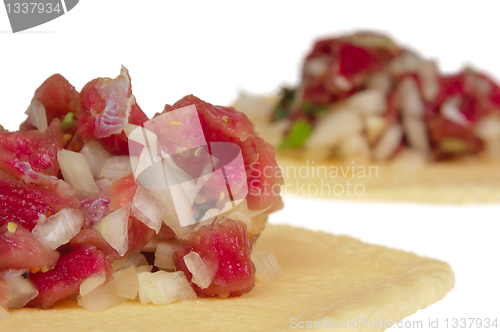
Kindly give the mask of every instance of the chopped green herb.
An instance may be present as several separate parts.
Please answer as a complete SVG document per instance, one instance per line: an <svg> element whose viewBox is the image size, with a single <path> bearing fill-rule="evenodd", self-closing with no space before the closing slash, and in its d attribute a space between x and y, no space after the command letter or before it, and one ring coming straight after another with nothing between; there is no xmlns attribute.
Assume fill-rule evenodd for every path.
<svg viewBox="0 0 500 332"><path fill-rule="evenodd" d="M281 92L280 93L280 100L276 106L270 121L274 122L278 121L282 119L288 118L290 104L292 103L295 95L295 90L286 88L282 88Z"/></svg>
<svg viewBox="0 0 500 332"><path fill-rule="evenodd" d="M67 113L61 123L61 130L65 131L69 129L73 126L75 122L74 115L72 112L68 112L70 113Z"/></svg>
<svg viewBox="0 0 500 332"><path fill-rule="evenodd" d="M275 109L274 113L273 113L271 121L274 122L284 119L288 117L288 113L287 112L281 104L278 104Z"/></svg>
<svg viewBox="0 0 500 332"><path fill-rule="evenodd" d="M305 112L306 113L320 113L328 110L327 106L323 105L314 105L311 103L307 101L304 101L301 106L301 110Z"/></svg>
<svg viewBox="0 0 500 332"><path fill-rule="evenodd" d="M305 120L297 120L292 126L282 143L280 148L296 148L301 146L310 135L312 131L312 127L310 123Z"/></svg>

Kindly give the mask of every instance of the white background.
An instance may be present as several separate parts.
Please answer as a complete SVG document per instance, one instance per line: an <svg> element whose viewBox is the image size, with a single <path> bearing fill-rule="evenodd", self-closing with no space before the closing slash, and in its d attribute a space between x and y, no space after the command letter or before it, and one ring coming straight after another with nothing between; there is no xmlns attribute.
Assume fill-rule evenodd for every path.
<svg viewBox="0 0 500 332"><path fill-rule="evenodd" d="M324 1L293 2L289 1L208 1L175 3L168 1L82 0L73 10L58 19L24 32L12 35L5 10L0 7L0 124L13 131L24 118L24 112L35 90L46 78L55 73L62 73L78 90L94 77L117 77L122 63L130 70L133 90L139 105L150 116L187 94L193 94L214 104L229 104L241 89L255 93L273 93L281 84L295 84L299 75L300 61L317 37L361 28L374 29L390 33L397 41L420 52L424 56L438 59L441 69L452 72L466 64L487 70L496 78L500 78L500 44L498 18L500 7L495 1L474 1L467 4L457 1ZM286 209L273 216L271 220L339 234L348 234L369 242L412 251L449 262L456 272L456 288L442 301L408 318L426 323L439 317L441 331L446 318L500 318L499 225L500 206L439 206L351 203L301 199L285 197Z"/></svg>

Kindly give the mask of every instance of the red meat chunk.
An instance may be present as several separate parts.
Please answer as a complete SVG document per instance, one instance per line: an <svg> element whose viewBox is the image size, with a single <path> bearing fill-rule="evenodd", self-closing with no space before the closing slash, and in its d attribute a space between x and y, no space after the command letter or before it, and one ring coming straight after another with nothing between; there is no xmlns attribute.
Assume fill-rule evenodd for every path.
<svg viewBox="0 0 500 332"><path fill-rule="evenodd" d="M63 199L56 193L46 188L16 180L4 177L0 177L0 227L8 222L13 221L18 223L26 229L30 231L34 228L41 214L47 216L51 216L58 212L63 208L78 208L80 204L76 199Z"/></svg>
<svg viewBox="0 0 500 332"><path fill-rule="evenodd" d="M75 88L60 74L55 74L48 78L36 91L34 97L36 99L41 103L42 103L46 111L48 124L55 118L63 118L70 110L70 104L78 94Z"/></svg>
<svg viewBox="0 0 500 332"><path fill-rule="evenodd" d="M242 152L247 175L248 191L247 198L249 209L256 210L272 207L267 211L272 212L282 207L280 192L283 179L276 163L274 148L257 135L254 131L253 125L245 115L231 107L215 106L205 102L192 95L187 95L172 106L166 106L164 112L195 104L205 136L207 142L231 142L239 146Z"/></svg>
<svg viewBox="0 0 500 332"><path fill-rule="evenodd" d="M87 228L83 229L70 240L69 245L74 248L76 248L84 244L88 244L93 246L104 253L108 260L108 261L112 262L116 259L120 259L121 258L116 250L112 248L106 240L102 236L99 232L91 228Z"/></svg>
<svg viewBox="0 0 500 332"><path fill-rule="evenodd" d="M59 252L55 250L48 250L35 238L33 234L16 223L10 223L10 230L7 223L0 228L0 270L9 269L35 269L40 270L46 268L50 268L54 266L59 257Z"/></svg>
<svg viewBox="0 0 500 332"><path fill-rule="evenodd" d="M255 268L250 258L251 250L251 246L246 231L246 225L237 221L229 220L224 223L202 227L197 231L190 234L188 240L181 241L180 249L174 253L174 260L177 270L183 271L186 275L189 281L191 281L192 275L187 268L182 257L192 251L197 252L204 261L217 266L217 271L213 281L207 288L203 289L191 282L193 288L199 296L203 297L208 296L239 296L250 291L254 286L254 282Z"/></svg>
<svg viewBox="0 0 500 332"><path fill-rule="evenodd" d="M306 58L306 62L318 58L325 62L327 70L318 76L305 79L305 89L303 99L315 105L325 105L336 100L340 97L344 97L345 93L357 88L366 76L383 68L392 60L399 51L392 42L383 36L373 33L365 32L346 37L325 39L317 41Z"/></svg>
<svg viewBox="0 0 500 332"><path fill-rule="evenodd" d="M47 176L57 176L59 169L59 165L56 158L57 152L63 148L63 135L60 129L60 122L57 120L52 122L47 130L43 134L37 130L14 132L0 132L0 167L19 179L23 179L27 182L41 183L39 177L43 178Z"/></svg>
<svg viewBox="0 0 500 332"><path fill-rule="evenodd" d="M38 296L30 302L31 305L40 306L45 309L51 308L57 302L65 299L77 293L81 284L87 277L104 273L108 279L112 273L112 268L102 252L90 245L83 245L74 249L59 259L54 269L47 272L31 273L29 277L39 292Z"/></svg>
<svg viewBox="0 0 500 332"><path fill-rule="evenodd" d="M72 106L76 116L80 123L76 136L77 135L85 141L96 139L100 141L104 148L109 152L116 155L128 155L128 140L123 130L127 122L136 125L141 125L149 119L136 103L132 93L130 79L127 70L123 67L120 75L116 79L104 78L100 78L92 80L83 87L80 94Z"/></svg>

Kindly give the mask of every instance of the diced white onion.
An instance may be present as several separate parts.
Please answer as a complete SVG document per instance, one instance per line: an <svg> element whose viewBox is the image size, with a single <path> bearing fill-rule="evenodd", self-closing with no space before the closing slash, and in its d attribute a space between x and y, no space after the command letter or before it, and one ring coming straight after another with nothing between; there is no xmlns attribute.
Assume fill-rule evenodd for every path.
<svg viewBox="0 0 500 332"><path fill-rule="evenodd" d="M79 153L63 149L57 153L57 158L65 181L69 182L74 189L81 200L97 198L102 194L95 183L91 172L84 155Z"/></svg>
<svg viewBox="0 0 500 332"><path fill-rule="evenodd" d="M369 147L368 141L364 135L358 134L353 134L355 135L350 135L346 137L340 142L339 151L340 154L345 157L352 156L364 157L368 157L370 152Z"/></svg>
<svg viewBox="0 0 500 332"><path fill-rule="evenodd" d="M424 100L428 101L428 102L432 101L436 97L439 92L439 86L437 76L437 70L435 62L431 60L421 60L417 71L420 79L422 83L422 93Z"/></svg>
<svg viewBox="0 0 500 332"><path fill-rule="evenodd" d="M255 132L259 134L260 137L270 144L274 146L278 146L282 142L285 135L286 130L290 127L290 119L283 119L273 123L265 122L254 122L255 128Z"/></svg>
<svg viewBox="0 0 500 332"><path fill-rule="evenodd" d="M342 90L347 91L351 89L352 88L352 84L351 83L348 79L343 76L339 75L334 75L336 76L333 76L332 80L336 87Z"/></svg>
<svg viewBox="0 0 500 332"><path fill-rule="evenodd" d="M426 126L423 120L418 117L406 116L403 120L403 125L409 145L411 147L421 151L421 152L426 153L429 151L430 147Z"/></svg>
<svg viewBox="0 0 500 332"><path fill-rule="evenodd" d="M143 272L151 272L153 268L153 266L151 265L145 265L137 267L136 266L136 270L137 274L139 274Z"/></svg>
<svg viewBox="0 0 500 332"><path fill-rule="evenodd" d="M28 279L26 279L21 275L10 277L9 279L5 278L8 284L9 290L11 297L7 304L7 308L21 308L38 295L38 291L31 281Z"/></svg>
<svg viewBox="0 0 500 332"><path fill-rule="evenodd" d="M384 92L380 90L370 89L372 90L365 90L357 93L348 98L346 102L348 106L356 109L362 113L371 114L381 114L385 112L387 108L386 96Z"/></svg>
<svg viewBox="0 0 500 332"><path fill-rule="evenodd" d="M407 73L415 72L418 68L420 61L418 55L413 52L405 51L403 54L391 62L390 66L390 70L393 75L398 76Z"/></svg>
<svg viewBox="0 0 500 332"><path fill-rule="evenodd" d="M196 252L192 251L183 257L185 263L187 268L192 274L192 279L191 281L197 285L202 289L207 288L212 282L215 276L217 269L209 266L203 261L200 255Z"/></svg>
<svg viewBox="0 0 500 332"><path fill-rule="evenodd" d="M132 168L129 156L111 156L105 163L102 169L102 175L109 179L114 180L122 178L126 176L132 172Z"/></svg>
<svg viewBox="0 0 500 332"><path fill-rule="evenodd" d="M480 119L474 128L474 132L476 136L484 140L486 146L484 152L487 157L491 159L496 160L500 159L500 117L496 115L489 115Z"/></svg>
<svg viewBox="0 0 500 332"><path fill-rule="evenodd" d="M279 265L271 250L267 248L266 250L254 251L251 256L251 258L256 268L256 277L259 282L271 282L276 280L281 277L281 270Z"/></svg>
<svg viewBox="0 0 500 332"><path fill-rule="evenodd" d="M394 159L390 162L391 167L399 169L404 170L412 171L421 169L427 164L426 156L423 152L413 149L405 149L397 154Z"/></svg>
<svg viewBox="0 0 500 332"><path fill-rule="evenodd" d="M98 231L109 244L117 251L120 256L123 256L128 250L128 225L130 206L128 203L127 205L109 214L98 222L93 228Z"/></svg>
<svg viewBox="0 0 500 332"><path fill-rule="evenodd" d="M67 182L63 180L59 179L54 184L53 190L62 198L65 200L69 200L78 199L78 196L74 188Z"/></svg>
<svg viewBox="0 0 500 332"><path fill-rule="evenodd" d="M111 154L106 151L98 141L91 141L86 143L80 152L82 154L85 156L87 163L94 178L99 178L102 174L102 169L106 161L110 158Z"/></svg>
<svg viewBox="0 0 500 332"><path fill-rule="evenodd" d="M124 303L127 299L117 295L117 287L116 282L112 280L112 281L97 287L89 293L84 296L80 295L77 298L78 304L84 308L95 312L102 311L116 306Z"/></svg>
<svg viewBox="0 0 500 332"><path fill-rule="evenodd" d="M459 109L458 106L461 99L453 97L443 103L440 108L440 114L448 120L458 125L466 127L470 125L470 122L465 116Z"/></svg>
<svg viewBox="0 0 500 332"><path fill-rule="evenodd" d="M82 214L79 210L64 208L54 215L41 222L37 223L37 224L32 231L33 235L48 249L51 250L56 249L62 245L68 243L81 229L84 223L84 218Z"/></svg>
<svg viewBox="0 0 500 332"><path fill-rule="evenodd" d="M46 111L42 103L37 100L33 98L28 108L25 113L28 115L29 122L41 132L43 133L47 130L48 126Z"/></svg>
<svg viewBox="0 0 500 332"><path fill-rule="evenodd" d="M131 211L133 215L147 226L152 229L158 234L160 230L162 224L163 210L163 205L153 196L145 189L141 187L138 187L132 201L132 209Z"/></svg>
<svg viewBox="0 0 500 332"><path fill-rule="evenodd" d="M329 113L319 122L309 138L305 143L305 147L313 150L323 147L336 146L344 137L361 132L362 125L359 113L352 109L342 109Z"/></svg>
<svg viewBox="0 0 500 332"><path fill-rule="evenodd" d="M391 157L401 142L403 136L403 132L402 127L398 124L394 124L385 131L375 148L373 152L373 157L377 160L385 160Z"/></svg>
<svg viewBox="0 0 500 332"><path fill-rule="evenodd" d="M146 253L154 253L156 250L157 244L158 244L160 240L156 237L155 237L149 241L144 247L142 247L140 251Z"/></svg>
<svg viewBox="0 0 500 332"><path fill-rule="evenodd" d="M398 92L401 99L401 106L403 114L407 116L422 116L424 112L424 105L419 93L418 87L414 79L410 77L406 77L401 83L398 88Z"/></svg>
<svg viewBox="0 0 500 332"><path fill-rule="evenodd" d="M127 258L122 258L124 259L115 260L113 261L112 266L113 270L115 271L119 270L124 266L127 261Z"/></svg>
<svg viewBox="0 0 500 332"><path fill-rule="evenodd" d="M139 298L141 303L144 304L151 302L156 305L162 305L171 303L180 300L192 300L196 299L196 294L190 285L185 275L182 271L176 272L171 272L159 271L154 273L144 272L138 274L139 280Z"/></svg>
<svg viewBox="0 0 500 332"><path fill-rule="evenodd" d="M377 72L369 77L367 81L367 88L371 90L378 90L384 93L388 93L390 91L392 82L390 75L386 72Z"/></svg>
<svg viewBox="0 0 500 332"><path fill-rule="evenodd" d="M191 225L182 227L180 224L179 218L177 214L176 209L170 208L164 208L174 206L172 195L169 189L164 190L158 189L150 189L149 193L155 197L164 207L163 212L163 222L173 230L177 237L182 237L188 234L194 227L194 225Z"/></svg>
<svg viewBox="0 0 500 332"><path fill-rule="evenodd" d="M276 103L278 98L272 97L265 97L253 95L242 92L234 103L233 105L236 110L244 113L254 122L262 122L266 123L269 122Z"/></svg>
<svg viewBox="0 0 500 332"><path fill-rule="evenodd" d="M160 269L171 270L175 270L175 265L173 259L173 255L175 251L175 247L173 243L167 242L159 242L156 247L154 265Z"/></svg>
<svg viewBox="0 0 500 332"><path fill-rule="evenodd" d="M120 269L127 269L133 266L137 268L143 266L148 266L149 264L145 256L140 253L133 253L126 258L119 261L123 261L125 262L121 265Z"/></svg>
<svg viewBox="0 0 500 332"><path fill-rule="evenodd" d="M387 127L387 121L384 117L380 116L367 116L365 122L365 128L367 137L370 143L373 144L384 131Z"/></svg>
<svg viewBox="0 0 500 332"><path fill-rule="evenodd" d="M130 268L123 270L115 272L113 276L117 286L117 295L128 299L132 299L132 300L136 298L139 290L139 280L137 276L137 272L135 266L131 266Z"/></svg>
<svg viewBox="0 0 500 332"><path fill-rule="evenodd" d="M80 286L79 291L81 296L84 296L92 291L96 288L104 284L106 280L106 278L105 274L101 274L97 275L91 276L84 280Z"/></svg>
<svg viewBox="0 0 500 332"><path fill-rule="evenodd" d="M327 57L315 57L317 58L313 58L306 61L303 68L303 74L306 76L311 76L315 77L319 76L328 71L329 62L329 58Z"/></svg>
<svg viewBox="0 0 500 332"><path fill-rule="evenodd" d="M475 135L482 139L487 141L496 140L500 139L500 117L495 115L489 115L480 119L476 125L474 129Z"/></svg>

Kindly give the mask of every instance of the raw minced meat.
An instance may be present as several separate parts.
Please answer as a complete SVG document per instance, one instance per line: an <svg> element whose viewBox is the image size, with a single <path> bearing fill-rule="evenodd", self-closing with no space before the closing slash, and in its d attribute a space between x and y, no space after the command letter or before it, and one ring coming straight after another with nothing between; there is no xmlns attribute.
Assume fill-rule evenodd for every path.
<svg viewBox="0 0 500 332"><path fill-rule="evenodd" d="M251 189L238 210L243 219L225 213L186 227L174 226L176 219L171 197L157 191L139 188L133 172L123 175L112 167L128 168L129 142L127 129L130 125L143 126L149 119L140 108L132 92L130 76L124 66L116 79L100 78L89 81L79 93L61 74L53 75L36 90L28 112L28 118L16 132L1 131L0 139L0 310L7 310L14 294L9 291L9 276L22 274L35 291L25 305L49 308L57 302L78 294L85 281L85 292L79 296L79 302L93 309L92 301L106 295L109 303L121 304L117 291L125 277L138 287L135 291L144 302L168 303L167 299L158 299L148 292L159 287L173 287L177 295L169 299L191 299L194 290L199 296L239 296L253 289L255 269L250 257L252 246L258 235L254 229L247 231L247 225L252 218L264 226L267 214L282 207L279 189L283 181L279 173L266 178L260 171L269 166L275 169L274 149L256 134L252 124L245 115L229 107L214 106L193 96L186 96L171 106L167 105L161 115L186 106L195 105L206 143L226 142L235 144L241 151L245 172L232 174L236 181L243 175L242 184L262 189L272 187L272 191L260 190L258 196ZM213 273L211 281L204 290L191 282L192 275L182 262L183 256L195 250L202 259L199 264L208 264ZM169 258L181 272L171 276L162 274L149 276L159 269L149 264L147 259L158 244L169 247ZM187 145L192 127L183 127L184 138L170 137L179 146ZM195 178L197 171L179 157L176 162ZM201 187L199 191L215 204L220 197ZM209 181L226 188L224 177L213 176ZM55 249L43 247L49 243L64 243ZM98 153L88 166L92 151ZM157 218L163 220L161 227L153 222ZM83 159L75 155L82 150ZM195 211L198 215L204 212L201 208ZM94 168L105 166L104 172ZM150 203L151 211L143 210ZM110 225L121 231L115 233ZM127 156L120 160L115 156ZM139 253L144 249L145 256ZM193 154L198 157L199 150Z"/></svg>

